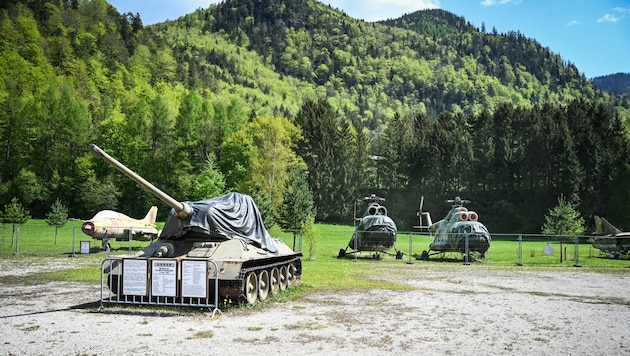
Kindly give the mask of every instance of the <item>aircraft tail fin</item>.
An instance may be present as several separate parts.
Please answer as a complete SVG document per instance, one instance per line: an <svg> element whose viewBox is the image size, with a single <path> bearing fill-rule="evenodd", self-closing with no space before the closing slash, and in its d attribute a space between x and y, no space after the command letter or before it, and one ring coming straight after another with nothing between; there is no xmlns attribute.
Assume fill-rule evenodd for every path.
<svg viewBox="0 0 630 356"><path fill-rule="evenodd" d="M144 216L143 222L151 224L155 224L158 210L157 206L152 206L145 217Z"/></svg>
<svg viewBox="0 0 630 356"><path fill-rule="evenodd" d="M594 216L595 224L595 234L598 235L613 235L613 236L618 234L622 232L620 230L614 226L604 218L598 216Z"/></svg>

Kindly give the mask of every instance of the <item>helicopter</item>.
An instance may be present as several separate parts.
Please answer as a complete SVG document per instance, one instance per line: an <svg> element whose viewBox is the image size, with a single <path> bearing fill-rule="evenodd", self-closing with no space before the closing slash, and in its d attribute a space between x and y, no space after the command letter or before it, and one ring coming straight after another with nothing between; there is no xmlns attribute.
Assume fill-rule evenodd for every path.
<svg viewBox="0 0 630 356"><path fill-rule="evenodd" d="M627 255L630 251L630 232L623 232L614 226L603 217L594 216L595 224L595 235L598 235L592 239L592 246L608 254L613 258L617 258L622 255Z"/></svg>
<svg viewBox="0 0 630 356"><path fill-rule="evenodd" d="M396 256L396 259L402 259L403 255L402 251L396 250L395 246L397 231L396 223L388 216L386 207L381 204L385 199L372 194L361 199L370 203L361 218L356 218L356 204L355 207L355 220L360 222L346 248L339 250L338 258L342 258L347 255L367 251L374 252L373 259L380 259L380 253L384 253ZM397 252L394 254L386 251L393 248ZM348 248L354 251L347 253Z"/></svg>
<svg viewBox="0 0 630 356"><path fill-rule="evenodd" d="M428 259L430 255L441 254L447 252L458 252L464 254L467 262L472 256L476 259L483 259L490 245L491 239L489 231L482 223L478 221L478 215L475 211L470 211L463 205L471 202L457 197L445 201L451 204L451 209L443 220L433 223L431 219L430 213L422 210L424 197L422 197L417 215L420 221L420 225L414 227L425 230L434 235L434 240L429 246L429 251L423 251L420 259ZM423 217L427 224L423 225Z"/></svg>

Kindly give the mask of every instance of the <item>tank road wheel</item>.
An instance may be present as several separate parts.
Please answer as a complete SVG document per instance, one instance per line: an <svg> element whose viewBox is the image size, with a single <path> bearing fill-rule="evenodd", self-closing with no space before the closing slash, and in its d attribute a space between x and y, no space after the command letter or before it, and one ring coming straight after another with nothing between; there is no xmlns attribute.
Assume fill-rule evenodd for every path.
<svg viewBox="0 0 630 356"><path fill-rule="evenodd" d="M281 281L279 269L275 267L271 269L270 278L270 291L272 295L275 295L279 293L280 289L280 279Z"/></svg>
<svg viewBox="0 0 630 356"><path fill-rule="evenodd" d="M245 297L248 304L253 304L256 302L258 295L258 279L255 273L250 272L243 281L243 293Z"/></svg>
<svg viewBox="0 0 630 356"><path fill-rule="evenodd" d="M264 301L267 299L270 289L270 278L269 274L267 270L262 270L259 274L258 293L258 297L260 301Z"/></svg>
<svg viewBox="0 0 630 356"><path fill-rule="evenodd" d="M283 265L280 269L280 273L279 286L280 291L283 291L288 288L289 278L288 267L287 265Z"/></svg>
<svg viewBox="0 0 630 356"><path fill-rule="evenodd" d="M288 280L287 287L288 287L294 284L296 280L297 277L296 276L297 270L294 264L289 264L288 267Z"/></svg>

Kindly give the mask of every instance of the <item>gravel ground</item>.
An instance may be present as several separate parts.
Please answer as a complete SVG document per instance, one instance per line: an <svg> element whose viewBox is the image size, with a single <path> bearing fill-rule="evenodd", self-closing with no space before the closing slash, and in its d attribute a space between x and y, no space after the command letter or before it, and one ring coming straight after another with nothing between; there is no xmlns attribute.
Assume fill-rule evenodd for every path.
<svg viewBox="0 0 630 356"><path fill-rule="evenodd" d="M529 269L499 270L481 266L405 264L386 277L410 285L409 291L371 290L363 292L310 292L301 300L268 303L263 308L234 308L214 318L211 313L159 310L136 306L107 305L99 312L100 284L60 282L13 286L0 277L0 355L127 355L136 354L169 355L195 354L214 355L237 354L316 355L363 355L388 352L395 354L419 353L432 355L491 354L549 355L554 354L583 355L630 355L630 272L621 274L604 274L584 272L579 269L548 272ZM0 276L31 273L43 266L14 266L0 260Z"/></svg>

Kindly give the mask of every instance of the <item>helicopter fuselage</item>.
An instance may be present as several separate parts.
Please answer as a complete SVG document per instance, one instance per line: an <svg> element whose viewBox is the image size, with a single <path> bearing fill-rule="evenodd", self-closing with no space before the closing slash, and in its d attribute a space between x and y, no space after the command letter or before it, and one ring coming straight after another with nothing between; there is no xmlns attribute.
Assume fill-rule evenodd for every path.
<svg viewBox="0 0 630 356"><path fill-rule="evenodd" d="M430 250L444 252L459 252L464 253L467 251L476 251L483 255L488 250L490 243L490 235L486 227L481 223L477 221L458 221L450 223L443 223L442 228L438 228L435 232L435 238L429 247Z"/></svg>
<svg viewBox="0 0 630 356"><path fill-rule="evenodd" d="M420 228L427 228L428 232L434 237L434 241L429 245L429 251L435 251L435 253L450 252L457 252L466 254L477 253L482 259L490 246L491 238L489 231L482 223L478 221L478 215L475 211L470 211L462 205L467 201L456 197L455 199L446 201L453 204L451 209L448 213L445 218L432 224L429 212L422 211L422 201L420 210L417 215L420 217ZM423 254L427 259L430 254L425 251ZM427 225L423 225L423 218L427 219Z"/></svg>

